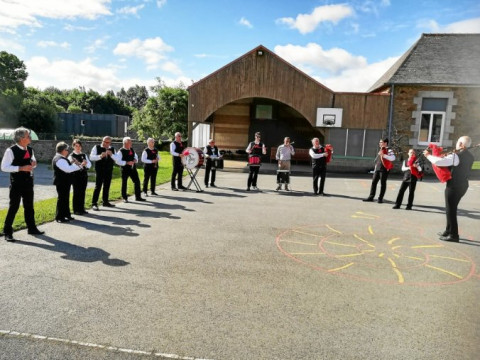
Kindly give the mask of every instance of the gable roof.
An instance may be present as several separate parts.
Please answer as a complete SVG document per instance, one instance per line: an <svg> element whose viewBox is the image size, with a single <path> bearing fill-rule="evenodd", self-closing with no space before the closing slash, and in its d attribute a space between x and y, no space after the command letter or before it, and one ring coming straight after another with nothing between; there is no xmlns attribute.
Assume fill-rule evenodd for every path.
<svg viewBox="0 0 480 360"><path fill-rule="evenodd" d="M374 92L393 84L432 85L447 85L480 86L480 34L422 34L421 38L404 54L395 63L368 91Z"/></svg>

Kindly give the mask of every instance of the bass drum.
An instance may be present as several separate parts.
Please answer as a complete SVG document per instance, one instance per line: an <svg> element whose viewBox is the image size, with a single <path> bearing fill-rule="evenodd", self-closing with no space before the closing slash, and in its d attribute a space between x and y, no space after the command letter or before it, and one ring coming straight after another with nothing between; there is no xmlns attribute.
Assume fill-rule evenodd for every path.
<svg viewBox="0 0 480 360"><path fill-rule="evenodd" d="M181 153L185 156L182 157L182 164L188 169L192 169L196 167L200 167L203 165L204 161L204 154L203 152L200 148L188 147Z"/></svg>

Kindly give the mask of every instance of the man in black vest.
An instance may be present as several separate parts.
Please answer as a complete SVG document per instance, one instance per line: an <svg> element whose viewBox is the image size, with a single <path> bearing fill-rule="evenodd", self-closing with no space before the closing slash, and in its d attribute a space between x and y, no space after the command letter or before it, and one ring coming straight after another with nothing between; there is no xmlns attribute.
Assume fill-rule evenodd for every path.
<svg viewBox="0 0 480 360"><path fill-rule="evenodd" d="M158 170L158 163L160 160L160 155L158 151L155 147L155 140L152 138L147 138L147 147L143 150L142 154L141 159L144 164L144 172L143 191L146 197L149 183L150 182L151 195L158 195L155 191L156 182L156 178Z"/></svg>
<svg viewBox="0 0 480 360"><path fill-rule="evenodd" d="M172 156L173 163L173 167L171 179L171 189L176 192L179 189L186 190L186 187L183 186L182 181L183 174L184 168L182 161L184 147L182 143L182 134L179 132L175 132L175 139L170 145L170 153ZM175 183L176 179L178 184L178 188L176 187Z"/></svg>
<svg viewBox="0 0 480 360"><path fill-rule="evenodd" d="M136 166L138 162L138 157L132 148L132 141L130 137L123 137L123 146L116 155L116 162L121 168L122 181L121 192L124 203L128 203L127 184L128 178L130 177L134 184L134 189L136 201L147 201L141 197L141 193L140 182Z"/></svg>
<svg viewBox="0 0 480 360"><path fill-rule="evenodd" d="M217 159L221 157L218 148L215 144L214 139L209 139L208 144L204 149L205 158L206 158L205 172L204 183L207 188L209 185L209 180L211 187L216 187L215 183L216 177L216 167L213 167L213 159ZM211 174L211 180L210 177L210 172Z"/></svg>
<svg viewBox="0 0 480 360"><path fill-rule="evenodd" d="M75 219L71 215L69 202L70 196L70 191L72 183L72 172L83 170L81 166L70 162L67 157L69 146L64 142L59 142L56 146L56 154L52 161L52 166L54 173L53 183L56 187L58 197L57 199L55 220L62 223L71 221Z"/></svg>
<svg viewBox="0 0 480 360"><path fill-rule="evenodd" d="M31 142L30 131L25 128L21 127L14 130L14 140L16 144L6 149L1 165L1 170L10 173L10 188L9 197L10 201L7 215L5 219L3 232L7 241L16 241L13 237L13 222L22 200L23 199L24 215L29 234L36 235L40 235L45 233L37 228L35 223L34 204L34 191L33 170L37 164L32 148L28 146Z"/></svg>
<svg viewBox="0 0 480 360"><path fill-rule="evenodd" d="M469 186L468 179L474 160L474 156L467 150L471 145L471 138L467 136L461 136L456 143L456 151L444 157L439 157L431 155L429 151L425 149L424 154L432 164L441 167L450 167L451 175L451 179L447 181L445 192L445 196L446 218L447 222L445 231L438 233L440 240L452 242L459 242L459 237L457 217L457 209L460 201L467 191Z"/></svg>
<svg viewBox="0 0 480 360"><path fill-rule="evenodd" d="M326 151L325 147L321 146L318 138L314 138L312 141L312 147L309 151L309 154L312 159L313 179L313 187L314 195L327 196L324 192L324 187L326 175L326 168L328 152ZM320 180L320 187L319 184L319 178Z"/></svg>
<svg viewBox="0 0 480 360"><path fill-rule="evenodd" d="M116 205L109 203L109 191L112 178L113 167L115 162L112 158L115 154L115 150L111 145L112 140L110 136L105 136L102 141L101 145L97 145L92 148L90 156L90 160L95 162L96 180L92 200L92 208L97 211L99 210L98 205L98 200L100 192L103 186L103 206L108 207L113 207Z"/></svg>

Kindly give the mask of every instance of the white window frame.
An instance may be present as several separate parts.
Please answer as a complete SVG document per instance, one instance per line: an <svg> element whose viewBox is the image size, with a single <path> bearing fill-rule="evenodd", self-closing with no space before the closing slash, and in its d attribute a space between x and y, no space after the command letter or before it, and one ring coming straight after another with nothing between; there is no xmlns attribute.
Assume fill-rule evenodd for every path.
<svg viewBox="0 0 480 360"><path fill-rule="evenodd" d="M418 131L418 144L421 145L427 145L431 143L438 145L442 145L442 140L444 135L445 125L446 112L442 111L421 111L421 115L420 119L424 118L423 117L423 115L428 114L430 115L429 127L428 132L428 141L422 141L420 140L421 132L421 124L422 126L421 119L420 121ZM433 118L434 115L441 115L442 117L441 124L440 137L440 141L435 142L431 141L432 134Z"/></svg>

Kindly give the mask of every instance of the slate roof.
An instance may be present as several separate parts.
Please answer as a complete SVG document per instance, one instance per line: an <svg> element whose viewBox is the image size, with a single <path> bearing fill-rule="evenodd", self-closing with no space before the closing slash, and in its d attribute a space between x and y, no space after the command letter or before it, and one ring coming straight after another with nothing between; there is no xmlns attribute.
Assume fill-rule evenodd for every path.
<svg viewBox="0 0 480 360"><path fill-rule="evenodd" d="M374 92L392 84L431 85L443 85L480 86L480 34L422 34L421 38L404 54L396 62L368 91Z"/></svg>

